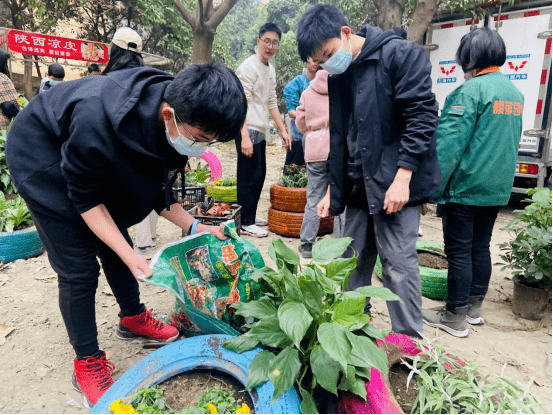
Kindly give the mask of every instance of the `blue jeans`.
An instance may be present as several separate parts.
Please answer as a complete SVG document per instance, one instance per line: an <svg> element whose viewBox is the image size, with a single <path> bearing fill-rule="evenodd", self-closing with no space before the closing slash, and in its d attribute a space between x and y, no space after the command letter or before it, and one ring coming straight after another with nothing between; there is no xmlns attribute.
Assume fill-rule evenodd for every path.
<svg viewBox="0 0 553 415"><path fill-rule="evenodd" d="M307 171L308 181L306 194L307 202L305 208L300 235L301 245L314 244L319 230L320 220L317 214L317 205L325 195L328 187L326 165L326 161L320 162L311 162L307 163Z"/></svg>
<svg viewBox="0 0 553 415"><path fill-rule="evenodd" d="M447 307L452 312L455 308L468 305L470 296L484 296L487 292L492 270L490 250L490 242L493 229L500 207L496 206L472 206L446 202L443 206L443 215L442 219L445 250L449 264L448 269L448 296L446 300Z"/></svg>

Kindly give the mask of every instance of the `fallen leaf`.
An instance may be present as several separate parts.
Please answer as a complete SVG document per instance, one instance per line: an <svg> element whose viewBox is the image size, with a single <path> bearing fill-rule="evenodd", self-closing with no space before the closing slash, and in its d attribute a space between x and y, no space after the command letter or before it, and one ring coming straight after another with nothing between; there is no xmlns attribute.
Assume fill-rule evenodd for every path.
<svg viewBox="0 0 553 415"><path fill-rule="evenodd" d="M538 378L534 378L533 381L537 386L541 386L540 387L545 385L545 383L542 379Z"/></svg>

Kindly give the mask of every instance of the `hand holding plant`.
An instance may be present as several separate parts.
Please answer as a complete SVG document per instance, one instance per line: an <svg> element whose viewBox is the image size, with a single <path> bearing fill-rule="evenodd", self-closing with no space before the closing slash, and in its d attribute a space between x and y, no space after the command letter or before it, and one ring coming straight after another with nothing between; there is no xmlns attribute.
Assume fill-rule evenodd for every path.
<svg viewBox="0 0 553 415"><path fill-rule="evenodd" d="M370 369L375 368L388 375L388 362L385 352L376 346L375 341L385 335L371 324L371 318L363 312L367 296L391 301L402 300L386 288L368 286L352 291L344 291L349 279L356 267L357 258L340 258L351 243L351 238L323 239L313 246L313 263L301 268L299 255L280 240L273 241L268 252L277 265L277 271L267 267L255 271L249 277L258 283L265 294L260 300L233 304L237 314L246 318L252 317L255 321L246 325L248 332L225 343L225 348L241 353L251 349L260 343L267 348L258 354L250 364L246 388L250 389L270 380L274 387L273 402L296 383L302 398L301 408L303 413L318 413L313 395L314 388L321 387L338 396L338 390L350 391L366 399L366 380L370 378Z"/></svg>

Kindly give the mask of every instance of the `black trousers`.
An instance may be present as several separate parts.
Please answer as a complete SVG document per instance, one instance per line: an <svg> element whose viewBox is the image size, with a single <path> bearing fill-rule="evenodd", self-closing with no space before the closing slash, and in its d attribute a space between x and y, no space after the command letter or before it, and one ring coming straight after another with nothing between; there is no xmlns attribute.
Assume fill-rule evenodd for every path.
<svg viewBox="0 0 553 415"><path fill-rule="evenodd" d="M492 270L490 250L490 243L493 229L500 207L496 206L472 206L454 203L445 203L443 207L443 215L442 219L445 251L449 263L448 270L448 295L446 301L448 309L452 311L456 308L468 305L469 296L484 296L487 292Z"/></svg>
<svg viewBox="0 0 553 415"><path fill-rule="evenodd" d="M300 166L306 165L304 157L304 150L302 140L298 140L296 141L292 141L291 149L287 149L286 156L284 165L290 165L294 164Z"/></svg>
<svg viewBox="0 0 553 415"><path fill-rule="evenodd" d="M266 140L253 145L253 153L252 157L248 157L244 156L241 150L241 137L235 140L238 157L237 164L237 203L242 206L241 213L241 225L245 226L255 224L256 211L266 176Z"/></svg>
<svg viewBox="0 0 553 415"><path fill-rule="evenodd" d="M124 263L110 248L97 238L84 221L72 221L55 214L47 214L30 200L26 200L42 242L47 250L50 264L58 276L60 310L68 333L70 342L74 349L78 359L92 355L99 351L95 313L95 296L98 285L100 266L97 259L99 257L108 283L119 305L122 317L140 314L144 309L144 305L140 303L138 282ZM132 241L126 229L119 229L127 241L132 247Z"/></svg>

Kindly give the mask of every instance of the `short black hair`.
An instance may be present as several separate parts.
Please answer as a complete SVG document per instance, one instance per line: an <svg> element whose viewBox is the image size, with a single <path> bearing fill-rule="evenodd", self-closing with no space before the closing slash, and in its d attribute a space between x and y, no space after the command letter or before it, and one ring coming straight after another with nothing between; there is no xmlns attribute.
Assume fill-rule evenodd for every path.
<svg viewBox="0 0 553 415"><path fill-rule="evenodd" d="M108 63L101 74L106 74L114 71L123 69L139 67L144 66L142 55L139 53L121 48L114 44L110 44L110 57Z"/></svg>
<svg viewBox="0 0 553 415"><path fill-rule="evenodd" d="M324 5L320 4L313 7L303 14L297 28L297 36L298 50L301 60L305 62L325 42L331 38L341 38L341 28L348 25L347 19L338 7L330 5Z"/></svg>
<svg viewBox="0 0 553 415"><path fill-rule="evenodd" d="M277 34L279 38L280 41L282 33L282 32L280 28L276 23L269 22L267 23L266 23L262 26L261 27L259 31L259 38L261 38L265 33L269 32L273 32Z"/></svg>
<svg viewBox="0 0 553 415"><path fill-rule="evenodd" d="M99 64L95 63L90 63L88 67L88 72L89 74L93 72L101 72L101 68L100 68Z"/></svg>
<svg viewBox="0 0 553 415"><path fill-rule="evenodd" d="M0 72L8 76L9 78L10 74L8 66L8 62L10 58L10 54L5 51L2 49L0 49Z"/></svg>
<svg viewBox="0 0 553 415"><path fill-rule="evenodd" d="M475 69L483 69L492 66L502 66L506 60L506 49L504 41L498 33L486 27L471 31L462 37L459 48L456 53L456 61L462 68L465 73L469 72Z"/></svg>
<svg viewBox="0 0 553 415"><path fill-rule="evenodd" d="M247 100L241 82L231 69L221 63L214 62L192 65L180 71L166 89L163 99L174 109L179 121L199 127L209 134L213 134L219 142L229 141L238 137L245 120L247 111Z"/></svg>
<svg viewBox="0 0 553 415"><path fill-rule="evenodd" d="M65 76L65 72L64 68L61 65L57 64L50 64L48 67L48 75L52 76L59 79L63 79Z"/></svg>

